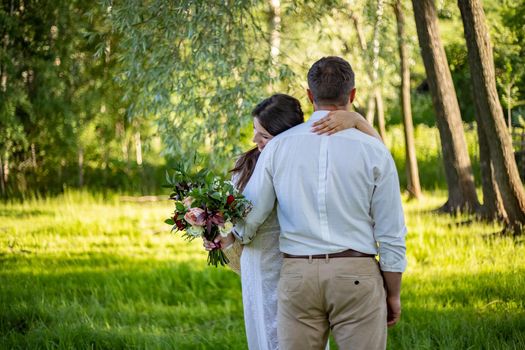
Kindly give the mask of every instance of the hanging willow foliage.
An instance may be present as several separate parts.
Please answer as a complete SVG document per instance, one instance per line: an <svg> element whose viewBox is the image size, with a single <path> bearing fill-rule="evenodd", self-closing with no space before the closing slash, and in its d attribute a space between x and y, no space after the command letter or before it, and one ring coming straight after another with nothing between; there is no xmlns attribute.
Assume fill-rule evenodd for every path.
<svg viewBox="0 0 525 350"><path fill-rule="evenodd" d="M125 70L118 78L126 90L125 98L129 103L131 115L136 118L155 114L167 154L180 161L190 161L199 153L202 165L223 171L231 167L233 156L240 153L242 127L251 122L250 112L256 102L267 94L265 87L270 83L270 47L264 25L263 6L257 2L244 0L230 1L135 1L129 0L113 4L112 0L102 2L107 10L107 17L115 31L122 35L119 51ZM274 79L281 79L288 73L285 66Z"/></svg>

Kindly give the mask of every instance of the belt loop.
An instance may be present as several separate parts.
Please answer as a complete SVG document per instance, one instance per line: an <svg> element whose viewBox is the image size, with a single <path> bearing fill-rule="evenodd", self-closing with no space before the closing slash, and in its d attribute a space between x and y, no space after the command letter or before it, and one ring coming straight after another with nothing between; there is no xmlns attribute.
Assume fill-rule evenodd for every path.
<svg viewBox="0 0 525 350"><path fill-rule="evenodd" d="M312 255L309 255L308 258L308 262L310 265L313 261L313 259Z"/></svg>
<svg viewBox="0 0 525 350"><path fill-rule="evenodd" d="M329 254L325 254L325 263L328 264L330 259L329 256Z"/></svg>

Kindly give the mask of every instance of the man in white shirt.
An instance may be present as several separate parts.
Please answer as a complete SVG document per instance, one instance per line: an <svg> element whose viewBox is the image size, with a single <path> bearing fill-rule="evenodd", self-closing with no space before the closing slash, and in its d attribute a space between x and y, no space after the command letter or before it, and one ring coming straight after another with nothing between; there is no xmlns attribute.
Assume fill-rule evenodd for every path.
<svg viewBox="0 0 525 350"><path fill-rule="evenodd" d="M387 325L394 325L399 319L401 310L400 299L401 276L406 266L405 226L398 178L394 162L388 150L379 140L353 129L344 130L331 136L321 136L312 132L312 124L332 110L348 110L355 96L354 74L349 63L338 57L325 57L315 63L308 73L308 95L314 106L315 111L308 122L295 127L273 138L263 150L247 187L256 194L253 209L244 222L236 225L234 235L244 243L248 243L272 210L277 199L279 221L281 228L280 247L285 259L281 270L278 313L279 344L281 349L323 349L331 329L340 349L382 349L386 347ZM374 258L379 254L379 265Z"/></svg>

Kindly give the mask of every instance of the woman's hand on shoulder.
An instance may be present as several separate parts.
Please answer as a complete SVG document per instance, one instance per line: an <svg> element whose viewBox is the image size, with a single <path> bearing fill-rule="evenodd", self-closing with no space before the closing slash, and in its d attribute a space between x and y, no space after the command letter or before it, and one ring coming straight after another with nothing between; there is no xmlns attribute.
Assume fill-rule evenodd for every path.
<svg viewBox="0 0 525 350"><path fill-rule="evenodd" d="M326 116L325 116L312 124L312 131L320 135L331 135L338 132L342 130L353 128L357 128L359 123L367 123L366 119L357 112L353 112L342 110L330 111Z"/></svg>
<svg viewBox="0 0 525 350"><path fill-rule="evenodd" d="M382 140L380 136L370 123L361 115L357 112L340 110L330 112L324 117L312 124L312 131L320 135L331 135L346 129L355 128L364 133L376 138L382 142Z"/></svg>

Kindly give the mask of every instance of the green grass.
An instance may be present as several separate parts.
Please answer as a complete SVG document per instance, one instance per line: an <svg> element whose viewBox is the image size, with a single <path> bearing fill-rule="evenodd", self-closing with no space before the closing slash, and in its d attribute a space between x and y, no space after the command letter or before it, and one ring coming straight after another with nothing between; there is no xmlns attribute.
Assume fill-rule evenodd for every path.
<svg viewBox="0 0 525 350"><path fill-rule="evenodd" d="M437 128L420 124L415 127L414 132L415 144L421 187L428 190L447 190L447 185L439 133ZM400 182L403 188L406 188L405 154L404 128L400 125L394 125L389 127L385 142L388 148L391 152L395 161L398 171ZM479 165L479 144L476 130L472 124L463 124L464 132L476 185L481 187L481 175Z"/></svg>
<svg viewBox="0 0 525 350"><path fill-rule="evenodd" d="M162 221L171 208L170 202L142 203L121 203L117 197L104 198L84 193L69 193L52 199L34 199L22 203L0 204L0 348L11 349L246 349L239 277L225 268L209 268L199 242L188 243L169 233ZM430 211L444 202L443 194L427 194L422 203L410 202L405 204L409 233L407 238L409 266L404 278L402 321L389 332L389 349L525 349L525 240L493 235L501 227L474 222L466 222L469 218L436 215Z"/></svg>

